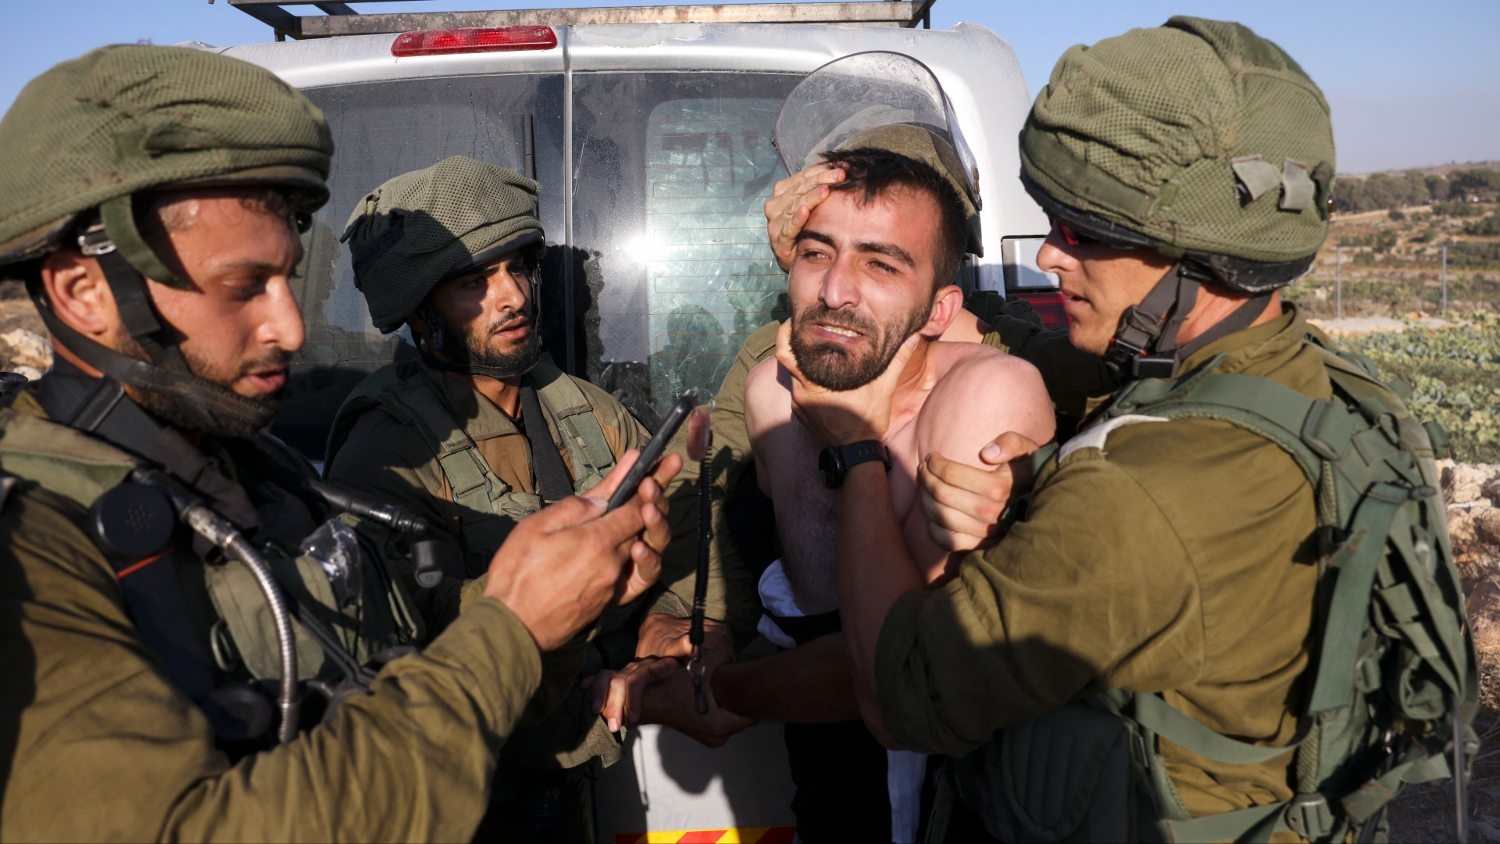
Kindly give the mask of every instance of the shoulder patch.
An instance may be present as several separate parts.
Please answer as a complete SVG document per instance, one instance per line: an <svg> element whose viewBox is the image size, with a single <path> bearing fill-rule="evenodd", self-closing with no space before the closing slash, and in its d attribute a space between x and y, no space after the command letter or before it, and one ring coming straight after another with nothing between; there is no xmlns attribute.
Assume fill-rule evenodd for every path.
<svg viewBox="0 0 1500 844"><path fill-rule="evenodd" d="M1105 443L1110 433L1121 427L1132 424L1152 422L1165 422L1170 420L1162 417L1136 414L1120 416L1080 432L1061 445L1058 459L1064 459L1074 452L1085 449L1092 449L1104 452Z"/></svg>

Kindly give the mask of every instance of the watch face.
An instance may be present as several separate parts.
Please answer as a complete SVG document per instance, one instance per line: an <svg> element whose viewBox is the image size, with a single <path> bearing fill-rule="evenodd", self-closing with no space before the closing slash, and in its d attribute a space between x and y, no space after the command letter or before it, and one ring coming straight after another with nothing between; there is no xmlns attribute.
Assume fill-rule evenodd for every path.
<svg viewBox="0 0 1500 844"><path fill-rule="evenodd" d="M826 446L819 452L818 467L824 485L830 489L840 487L844 474L841 457L836 448L831 446Z"/></svg>

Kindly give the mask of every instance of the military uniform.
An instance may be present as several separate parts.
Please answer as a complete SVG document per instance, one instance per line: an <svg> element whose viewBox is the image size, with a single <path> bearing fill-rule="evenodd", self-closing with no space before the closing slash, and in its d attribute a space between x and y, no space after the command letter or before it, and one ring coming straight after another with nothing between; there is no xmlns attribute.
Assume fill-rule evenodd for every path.
<svg viewBox="0 0 1500 844"><path fill-rule="evenodd" d="M521 426L468 384L411 360L388 366L356 387L355 398L342 407L333 425L325 474L332 480L398 501L422 514L454 540L447 563L448 585L439 587L423 615L439 627L458 612L457 579L482 575L490 557L519 519L541 507L534 479L530 446ZM586 381L565 375L545 359L526 379L528 385L565 378L579 391L570 406L551 408L541 390L541 405L548 422L548 435L560 453L579 493L593 486L624 450L641 447L648 436L640 424L612 396ZM465 507L455 500L455 485L438 458L436 442L446 435L476 454L503 489L487 495L485 511ZM590 413L603 440L593 448L607 453L591 457L559 429L558 414ZM415 401L443 414L448 431L432 432L411 406ZM475 483L465 476L459 487Z"/></svg>
<svg viewBox="0 0 1500 844"><path fill-rule="evenodd" d="M148 647L139 629L144 619L127 605L120 574L92 537L89 505L133 468L137 461L106 442L48 421L30 391L0 415L0 465L8 492L0 509L0 631L0 758L6 760L5 788L0 791L0 829L16 840L216 840L460 840L472 832L483 811L496 752L539 684L541 660L530 633L508 609L491 599L475 599L423 652L393 660L367 694L352 697L302 740L244 757L225 751L201 705L174 682L178 667ZM325 515L266 488L260 466L277 458L240 441L204 439L199 450L209 459L194 483L211 490L220 508L250 507L251 539L284 548ZM153 565L171 564L197 577L179 577L200 622L213 616L203 593L206 572L236 566L197 552L170 555L124 576L139 577ZM334 627L361 654L356 628ZM378 583L377 568L365 570L365 583ZM318 661L303 660L303 671L321 671ZM47 477L45 488L28 478Z"/></svg>
<svg viewBox="0 0 1500 844"><path fill-rule="evenodd" d="M417 578L408 576L428 624L440 631L476 591L493 554L519 521L552 500L589 490L604 478L627 449L642 447L648 434L621 404L603 390L564 373L541 352L534 326L516 357L497 361L456 342L464 331L439 313L439 303L467 294L466 307L492 308L487 320L535 319L544 237L536 212L538 184L520 173L464 156L452 156L420 170L399 175L374 188L352 211L345 232L359 285L376 327L387 334L408 323L419 346L419 359L399 361L370 375L354 388L334 419L326 454L329 480L403 503L426 518L446 540L441 581L417 588ZM634 654L636 605L607 609L597 625L544 657L542 682L517 732L507 743L492 788L492 804L477 838L531 841L581 841L593 838L585 775L620 758L621 746L592 708L578 680L608 667L619 667ZM516 402L514 418L497 406L504 399L482 388L491 385ZM482 288L486 298L482 306L471 292Z"/></svg>
<svg viewBox="0 0 1500 844"><path fill-rule="evenodd" d="M999 730L1105 688L1163 693L1168 704L1220 733L1274 746L1289 744L1295 731L1317 577L1316 552L1307 546L1317 520L1312 489L1295 463L1272 441L1225 422L1199 418L1176 420L1128 416L1107 426L1085 427L1039 475L1028 515L994 547L964 556L953 581L900 598L881 629L876 677L884 722L894 739L908 747L955 755L967 754ZM1223 338L1184 361L1186 373L1224 354L1218 370L1266 377L1316 399L1332 396L1320 357L1302 341L1307 329L1302 317L1291 311L1276 320ZM1168 773L1186 808L1194 816L1288 799L1290 753L1255 766L1220 766L1164 745Z"/></svg>
<svg viewBox="0 0 1500 844"><path fill-rule="evenodd" d="M413 361L395 364L371 376L340 411L334 423L326 472L330 480L406 504L443 528L452 541L445 580L433 589L414 589L425 620L435 630L441 630L481 588L488 561L517 521L543 504L536 492L528 440L518 424L468 384ZM596 485L618 454L643 446L647 433L625 408L600 388L562 373L545 360L523 379L528 386L563 378L577 390L573 405L554 408L547 400L550 390L539 390L550 437L574 476L577 493ZM428 400L445 411L454 436L469 444L506 491L495 497L488 512L472 512L455 501L454 484L434 450L434 435L407 407ZM582 640L546 655L543 687L529 720L538 720L575 689L580 671L587 676L603 668L602 655ZM601 436L605 455L587 456L585 447L560 432L559 414L590 413ZM607 610L600 631L618 635L630 612L629 607ZM612 651L628 652L634 641L622 645L609 636ZM610 739L608 761L618 758L617 743ZM581 762L590 754L569 754L570 761Z"/></svg>

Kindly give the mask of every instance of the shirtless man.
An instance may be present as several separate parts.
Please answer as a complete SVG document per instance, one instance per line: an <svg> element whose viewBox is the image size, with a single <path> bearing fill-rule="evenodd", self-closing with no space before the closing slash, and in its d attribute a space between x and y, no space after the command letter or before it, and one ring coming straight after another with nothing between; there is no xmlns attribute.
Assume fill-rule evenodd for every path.
<svg viewBox="0 0 1500 844"><path fill-rule="evenodd" d="M813 382L834 390L855 389L882 374L907 338L915 345L892 404L891 422L883 442L848 446L840 456L824 452L792 414L789 373L777 360L766 360L750 371L745 388L746 422L761 488L773 500L784 556L762 579L762 598L773 623L760 629L783 646L807 644L837 630L834 492L843 469L863 459L887 459L893 507L901 519L908 548L926 580L942 577L949 556L928 537L922 508L915 506L917 468L928 453L977 456L996 430L1016 430L1041 443L1053 437L1053 410L1036 368L987 345L938 340L961 311L962 292L953 284L964 251L964 210L949 181L930 165L880 150L860 149L829 154L846 175L811 215L799 236L788 280L792 318L782 326L778 345ZM787 746L799 797L793 802L803 840L819 840L820 811L840 819L827 830L847 834L851 795L874 817L887 781L879 747L857 718L826 724L799 724L787 713ZM736 673L763 674L762 688L791 686L801 698L820 693L853 703L845 683L791 684L768 676L777 660L724 667L714 686L720 705L737 712ZM910 840L902 806L916 818L914 792L922 780L921 760L903 760L917 768L905 792L893 786L889 795L895 813L889 840ZM848 665L835 657L826 664L826 678L847 677ZM850 785L855 771L867 773L868 785Z"/></svg>
<svg viewBox="0 0 1500 844"><path fill-rule="evenodd" d="M780 341L811 381L832 390L854 389L881 374L908 336L917 344L896 391L889 431L882 443L888 462L892 503L903 521L907 545L928 581L941 576L948 554L929 539L920 508L913 507L917 467L929 452L976 456L995 430L1017 430L1042 443L1053 434L1052 410L1039 374L1033 366L984 344L939 341L961 309L962 292L946 280L954 277L963 252L962 211L949 186L932 167L884 152L860 150L830 154L847 176L812 214L800 235L788 280L792 319L782 327ZM820 447L793 417L788 371L773 359L753 368L745 386L746 419L761 488L773 501L785 553L785 570L798 606L808 615L831 611L838 605L833 582L833 478L819 478Z"/></svg>
<svg viewBox="0 0 1500 844"><path fill-rule="evenodd" d="M932 452L968 456L973 465L995 430L1017 430L1042 443L1053 437L1053 411L1040 376L1032 365L978 342L946 342L979 339L958 288L945 282L956 277L965 249L968 204L939 156L923 155L920 162L881 147L832 153L841 177L804 220L788 270L792 319L781 328L780 349L825 384L850 390L880 376L909 336L917 346L903 375L890 434L881 445L890 457L893 505L906 526L907 545L929 580L941 575L948 557L928 536L924 517L915 503L918 466ZM717 707L701 719L690 714L687 676L672 659L641 662L630 684L615 683L601 708L620 722L663 722L714 745L750 718L784 721L796 796L793 803L800 840L913 840L917 816L914 795L897 789L894 815L884 810L888 800L886 751L861 722L842 634L837 633L833 493L819 473L819 448L792 415L787 370L771 358L755 366L745 378L745 420L761 486L773 500L785 558L762 583L762 597L775 623L761 628L786 649L770 657L721 665L708 676ZM912 779L920 786L921 760L904 760L917 768Z"/></svg>

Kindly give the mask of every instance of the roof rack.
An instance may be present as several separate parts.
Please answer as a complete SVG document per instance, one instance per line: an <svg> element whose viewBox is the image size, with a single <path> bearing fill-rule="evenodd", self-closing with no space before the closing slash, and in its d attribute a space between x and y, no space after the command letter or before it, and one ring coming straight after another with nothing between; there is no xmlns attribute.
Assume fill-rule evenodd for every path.
<svg viewBox="0 0 1500 844"><path fill-rule="evenodd" d="M318 2L314 0L229 0L229 4L274 28L277 40L388 33L428 29L538 25L551 26L585 24L637 23L820 23L913 28L930 26L930 10L935 0L868 0L861 2L737 3L588 8L363 14L342 2ZM284 7L313 7L323 15L297 15ZM360 0L364 2L388 2L392 0Z"/></svg>

